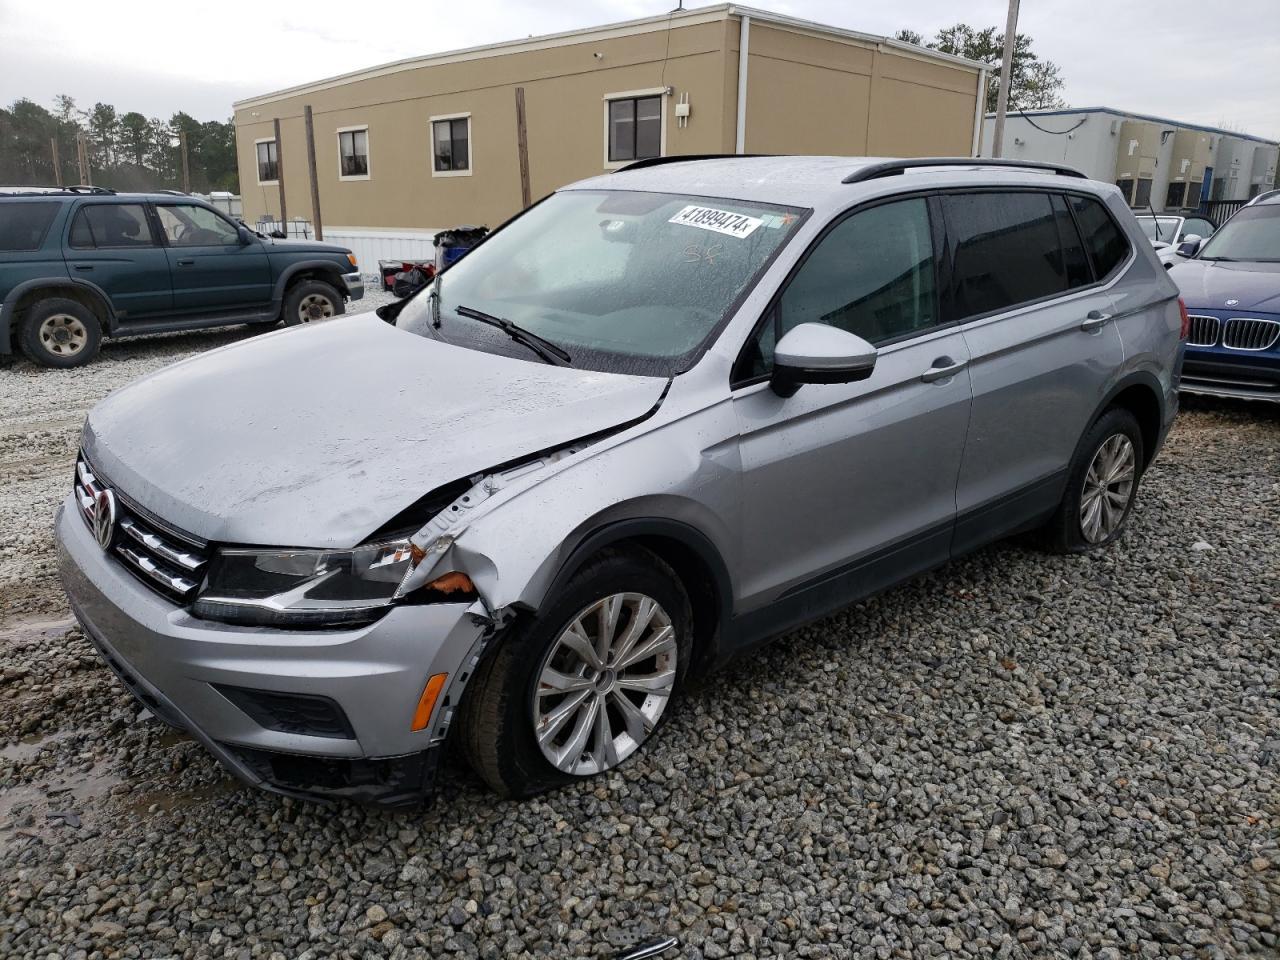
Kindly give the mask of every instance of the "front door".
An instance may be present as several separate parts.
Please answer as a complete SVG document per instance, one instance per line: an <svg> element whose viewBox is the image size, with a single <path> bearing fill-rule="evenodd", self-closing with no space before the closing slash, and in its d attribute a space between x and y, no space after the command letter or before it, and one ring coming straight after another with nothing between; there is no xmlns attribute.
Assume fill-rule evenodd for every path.
<svg viewBox="0 0 1280 960"><path fill-rule="evenodd" d="M739 423L743 497L742 541L739 601L744 613L775 600L792 600L791 611L805 618L826 612L947 558L955 515L955 486L969 419L970 391L967 348L959 331L940 327L930 207L925 198L910 198L863 209L838 222L812 248L775 303L740 360L733 400ZM804 385L792 398L779 398L766 383L776 342L786 331L803 322L831 323L865 338L880 349L872 377L852 384Z"/></svg>
<svg viewBox="0 0 1280 960"><path fill-rule="evenodd" d="M1060 502L1069 462L1124 357L1113 315L1116 310L1104 282L1129 251L1122 237L1111 237L1092 260L1075 222L1105 214L1095 200L1036 190L948 194L942 200L953 257L951 306L972 356L973 409L957 492L958 521L954 551L962 552L1046 517ZM1069 208L1072 203L1087 204L1077 217Z"/></svg>
<svg viewBox="0 0 1280 960"><path fill-rule="evenodd" d="M105 292L121 324L171 312L172 294L166 251L154 234L144 204L104 200L81 204L70 220L65 251L65 258L70 276L93 284Z"/></svg>
<svg viewBox="0 0 1280 960"><path fill-rule="evenodd" d="M240 309L265 308L271 299L272 290L269 262L261 240L256 237L242 245L238 226L212 209L200 204L176 202L156 205L156 213L165 235L176 312L216 312Z"/></svg>

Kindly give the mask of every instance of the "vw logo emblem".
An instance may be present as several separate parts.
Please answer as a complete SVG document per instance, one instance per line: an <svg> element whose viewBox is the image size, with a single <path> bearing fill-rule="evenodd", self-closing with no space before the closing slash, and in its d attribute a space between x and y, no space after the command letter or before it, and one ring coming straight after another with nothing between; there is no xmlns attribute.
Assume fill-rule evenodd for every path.
<svg viewBox="0 0 1280 960"><path fill-rule="evenodd" d="M102 490L95 496L92 520L92 532L99 546L104 550L109 548L113 536L116 519L116 505L113 493L109 490Z"/></svg>
<svg viewBox="0 0 1280 960"><path fill-rule="evenodd" d="M1225 306L1233 306L1238 305L1239 301L1238 299L1229 299L1225 301Z"/></svg>

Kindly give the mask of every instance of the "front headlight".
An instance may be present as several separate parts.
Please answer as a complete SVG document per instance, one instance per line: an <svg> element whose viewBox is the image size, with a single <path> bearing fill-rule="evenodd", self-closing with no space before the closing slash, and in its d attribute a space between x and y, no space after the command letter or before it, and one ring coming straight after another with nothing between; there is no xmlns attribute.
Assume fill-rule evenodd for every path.
<svg viewBox="0 0 1280 960"><path fill-rule="evenodd" d="M412 564L412 549L408 537L362 545L350 550L280 550L229 548L220 550L211 564L207 581L191 610L197 617L241 624L315 627L356 625L376 619L390 603Z"/></svg>

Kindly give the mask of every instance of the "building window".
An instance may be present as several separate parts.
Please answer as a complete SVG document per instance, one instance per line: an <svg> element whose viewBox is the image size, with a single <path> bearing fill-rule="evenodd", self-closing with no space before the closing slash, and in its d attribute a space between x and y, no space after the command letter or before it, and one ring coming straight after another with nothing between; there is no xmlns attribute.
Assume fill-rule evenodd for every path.
<svg viewBox="0 0 1280 960"><path fill-rule="evenodd" d="M1165 208L1180 208L1184 205L1186 198L1186 192L1187 184L1182 182L1169 183L1166 197Z"/></svg>
<svg viewBox="0 0 1280 960"><path fill-rule="evenodd" d="M606 164L619 164L663 155L663 95L661 91L642 91L637 94L612 95L606 98Z"/></svg>
<svg viewBox="0 0 1280 960"><path fill-rule="evenodd" d="M256 146L258 177L259 184L269 184L277 182L279 178L278 155L277 143L274 139L256 140Z"/></svg>
<svg viewBox="0 0 1280 960"><path fill-rule="evenodd" d="M1134 206L1138 208L1144 208L1149 206L1150 202L1152 187L1152 178L1139 178L1137 181Z"/></svg>
<svg viewBox="0 0 1280 960"><path fill-rule="evenodd" d="M368 127L356 128L343 128L338 131L339 147L340 179L369 179Z"/></svg>
<svg viewBox="0 0 1280 960"><path fill-rule="evenodd" d="M1133 178L1121 178L1116 181L1116 186L1121 190L1126 204L1132 205L1133 199Z"/></svg>
<svg viewBox="0 0 1280 960"><path fill-rule="evenodd" d="M470 113L431 117L432 155L432 176L465 176L471 174L471 122Z"/></svg>

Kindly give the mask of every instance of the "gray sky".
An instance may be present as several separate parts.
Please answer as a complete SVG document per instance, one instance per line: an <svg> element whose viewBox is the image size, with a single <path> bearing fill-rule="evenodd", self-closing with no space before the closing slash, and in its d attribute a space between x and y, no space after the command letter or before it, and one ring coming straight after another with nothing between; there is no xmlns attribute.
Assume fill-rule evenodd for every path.
<svg viewBox="0 0 1280 960"><path fill-rule="evenodd" d="M23 95L49 106L55 93L70 93L82 107L99 100L164 118L181 108L201 119L228 118L235 99L396 59L667 12L675 0L472 0L466 3L411 4L373 0L222 0L210 4L134 0L112 4L94 0L0 0L0 97L6 102ZM1280 138L1280 0L1217 0L1230 10L1229 27L1209 27L1215 7L1200 0L1022 0L1021 32L1032 35L1036 52L1058 63L1066 80L1065 99L1073 106L1103 105ZM980 26L1004 24L1007 0L894 0L756 0L755 6L866 32L888 34L907 27L929 37L939 28L961 20Z"/></svg>

